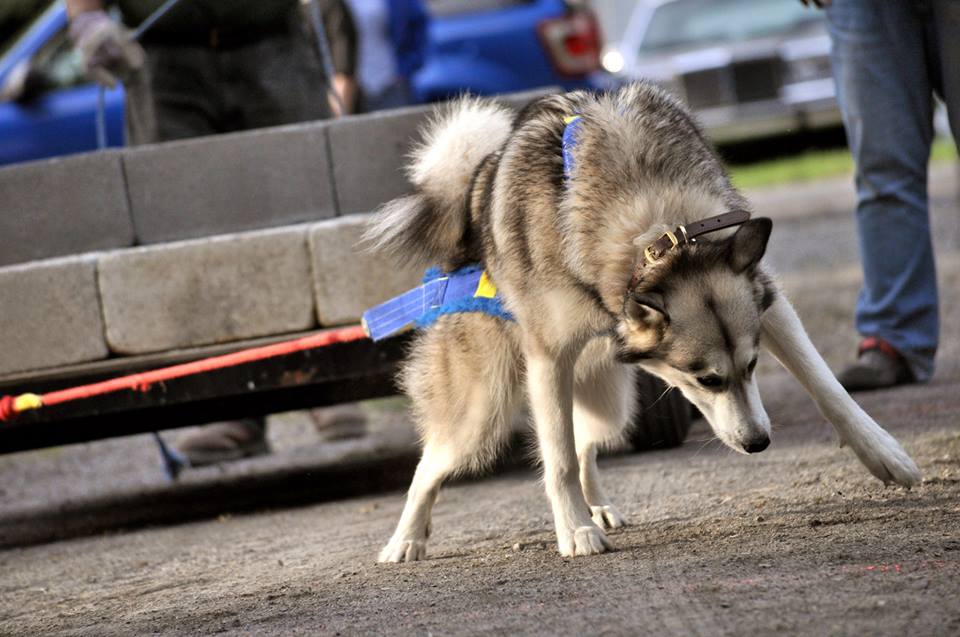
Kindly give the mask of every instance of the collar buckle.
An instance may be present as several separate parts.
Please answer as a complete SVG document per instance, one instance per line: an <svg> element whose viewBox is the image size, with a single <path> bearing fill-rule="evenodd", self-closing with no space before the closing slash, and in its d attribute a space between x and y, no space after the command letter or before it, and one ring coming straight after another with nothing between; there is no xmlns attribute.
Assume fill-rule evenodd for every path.
<svg viewBox="0 0 960 637"><path fill-rule="evenodd" d="M647 262L651 264L657 261L661 258L668 252L678 246L680 242L675 234L671 231L667 231L653 243L645 248L644 255Z"/></svg>

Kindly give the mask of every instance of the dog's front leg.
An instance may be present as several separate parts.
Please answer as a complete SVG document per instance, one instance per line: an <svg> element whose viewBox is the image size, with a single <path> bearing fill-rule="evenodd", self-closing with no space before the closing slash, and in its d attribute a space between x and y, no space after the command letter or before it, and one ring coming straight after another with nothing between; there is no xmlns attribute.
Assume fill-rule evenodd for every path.
<svg viewBox="0 0 960 637"><path fill-rule="evenodd" d="M543 462L545 487L552 507L560 554L567 556L598 554L612 548L603 531L592 521L590 508L585 499L581 488L572 417L573 403L572 399L575 355L569 353L557 355L535 347L527 352L527 382L531 408L534 419Z"/></svg>
<svg viewBox="0 0 960 637"><path fill-rule="evenodd" d="M893 482L908 487L922 479L918 468L896 440L877 424L849 395L832 373L808 337L794 309L782 293L778 292L773 303L762 316L762 343L780 363L797 378L814 400L825 417L835 428L842 442L849 445L864 465L878 478L886 483Z"/></svg>

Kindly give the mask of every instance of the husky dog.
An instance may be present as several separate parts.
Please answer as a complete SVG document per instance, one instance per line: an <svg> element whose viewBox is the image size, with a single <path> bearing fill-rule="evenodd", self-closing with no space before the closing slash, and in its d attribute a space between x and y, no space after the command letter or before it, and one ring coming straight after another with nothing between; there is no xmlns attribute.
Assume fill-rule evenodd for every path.
<svg viewBox="0 0 960 637"><path fill-rule="evenodd" d="M633 370L637 366L679 389L701 411L721 441L738 453L760 452L769 444L770 426L753 373L762 344L802 383L845 443L878 479L910 487L921 475L906 451L847 395L814 348L791 305L761 265L772 223L761 217L685 241L688 229L719 214L747 219L749 204L734 188L714 151L681 102L649 84L637 83L601 96L580 92L542 97L517 113L496 102L467 97L442 108L427 128L407 170L415 192L386 204L372 220L365 237L375 246L411 261L451 271L468 263L482 263L515 321L480 313L447 314L418 335L400 379L412 401L424 447L398 527L378 558L388 563L424 558L432 508L444 478L489 464L507 440L515 410L528 403L535 427L560 553L565 556L598 554L612 548L604 530L626 524L601 488L596 463L597 449L620 439L634 404ZM563 150L569 116L579 116L574 144Z"/></svg>

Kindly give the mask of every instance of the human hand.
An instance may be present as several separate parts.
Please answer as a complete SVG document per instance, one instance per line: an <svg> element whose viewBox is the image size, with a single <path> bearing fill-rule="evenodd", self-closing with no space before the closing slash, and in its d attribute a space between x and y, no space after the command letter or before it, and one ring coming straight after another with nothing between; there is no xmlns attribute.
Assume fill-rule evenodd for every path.
<svg viewBox="0 0 960 637"><path fill-rule="evenodd" d="M113 20L102 10L81 12L72 18L69 29L69 36L76 47L81 53L87 74L96 82L110 88L129 76L143 65L145 57L142 47L136 42L130 39L128 30Z"/></svg>

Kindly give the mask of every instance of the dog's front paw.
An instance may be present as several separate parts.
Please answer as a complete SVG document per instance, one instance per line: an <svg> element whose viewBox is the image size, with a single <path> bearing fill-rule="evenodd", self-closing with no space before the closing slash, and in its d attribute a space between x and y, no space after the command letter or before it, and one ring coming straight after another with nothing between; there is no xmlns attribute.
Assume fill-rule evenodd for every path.
<svg viewBox="0 0 960 637"><path fill-rule="evenodd" d="M426 558L426 540L391 540L381 551L378 557L378 562L383 563L394 563L415 561Z"/></svg>
<svg viewBox="0 0 960 637"><path fill-rule="evenodd" d="M596 526L592 525L577 527L565 541L561 540L559 546L561 555L568 557L600 554L612 549L612 545L602 530Z"/></svg>
<svg viewBox="0 0 960 637"><path fill-rule="evenodd" d="M897 441L885 431L877 427L877 431L861 436L851 436L847 441L857 456L873 475L887 484L892 482L908 488L920 482L922 475L914 462Z"/></svg>
<svg viewBox="0 0 960 637"><path fill-rule="evenodd" d="M626 526L627 522L617 509L611 505L604 505L600 506L591 506L592 518L596 525L603 529L614 529Z"/></svg>

